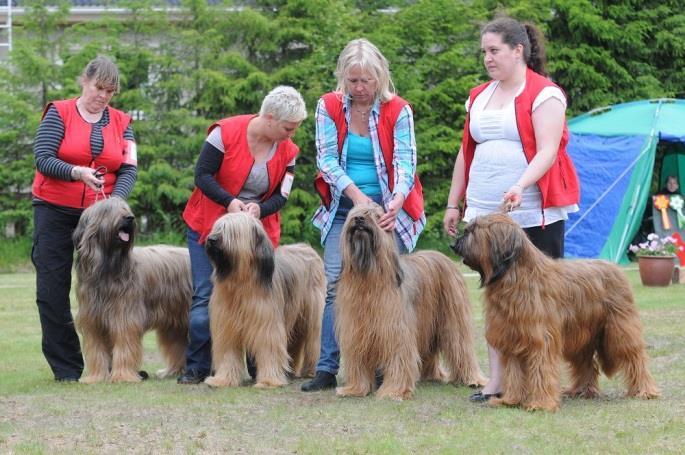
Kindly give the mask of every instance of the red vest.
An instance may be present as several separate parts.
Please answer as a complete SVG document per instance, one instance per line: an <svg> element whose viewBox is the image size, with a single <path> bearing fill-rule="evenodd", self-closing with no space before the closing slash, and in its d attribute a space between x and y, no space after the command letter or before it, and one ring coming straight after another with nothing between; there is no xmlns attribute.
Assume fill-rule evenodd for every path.
<svg viewBox="0 0 685 455"><path fill-rule="evenodd" d="M224 158L220 168L214 177L221 187L234 196L238 196L248 177L254 163L247 141L247 129L249 121L255 117L254 115L240 115L221 120L209 126L208 133L218 126L221 127L222 141L224 145ZM212 228L215 221L227 212L226 208L205 196L196 186L183 212L183 218L189 227L200 234L199 243L204 243ZM279 185L285 174L287 165L297 156L299 149L291 140L287 139L279 143L273 157L267 163L267 169L269 180L269 188L262 200L266 200L279 190ZM260 219L274 247L278 246L280 238L280 213L278 212Z"/></svg>
<svg viewBox="0 0 685 455"><path fill-rule="evenodd" d="M537 181L541 194L543 208L554 207L561 207L578 203L580 198L579 181L573 164L565 149L568 142L568 130L565 123L556 158L549 170ZM515 107L517 127L521 140L524 153L529 163L537 153L535 136L532 119L532 108L534 100L543 88L556 85L548 79L528 68L526 74L526 84L524 90L515 100ZM462 150L464 154L465 170L465 187L467 187L470 167L474 157L476 143L469 131L470 118L467 113L462 142ZM470 94L470 105L473 106L474 99L493 81L490 81L473 89Z"/></svg>
<svg viewBox="0 0 685 455"><path fill-rule="evenodd" d="M122 112L108 106L110 121L102 130L104 145L102 152L93 160L90 140L92 125L83 119L78 112L76 106L76 98L67 100L56 101L47 105L43 113L43 118L51 105L55 106L64 124L64 137L57 152L57 158L72 165L96 168L103 165L107 170L105 176L104 193L108 196L112 193L116 180L116 173L122 164L127 161L127 153L126 142L123 136L126 129L131 122L131 118ZM32 191L34 196L42 200L56 205L74 208L85 208L93 204L96 199L96 193L85 185L82 181L68 181L44 175L36 170Z"/></svg>
<svg viewBox="0 0 685 455"><path fill-rule="evenodd" d="M393 192L394 182L394 169L393 165L394 143L394 130L397 119L403 107L410 103L398 96L394 96L390 101L381 104L378 128L379 141L388 174L389 191ZM341 153L344 141L347 135L347 125L340 93L330 92L321 97L325 103L327 112L336 125L338 136L338 152ZM421 181L415 173L414 178L414 186L407 196L402 207L405 212L415 221L421 217L424 211L424 205ZM329 184L325 182L320 172L315 179L314 185L317 192L321 198L324 205L328 208L332 198Z"/></svg>

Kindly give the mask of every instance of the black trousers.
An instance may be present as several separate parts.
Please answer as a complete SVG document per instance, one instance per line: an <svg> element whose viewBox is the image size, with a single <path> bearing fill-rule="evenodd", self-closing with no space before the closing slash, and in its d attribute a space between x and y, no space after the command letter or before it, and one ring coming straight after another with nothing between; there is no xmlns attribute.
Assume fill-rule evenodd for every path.
<svg viewBox="0 0 685 455"><path fill-rule="evenodd" d="M74 247L72 236L81 214L63 212L51 205L34 205L34 233L32 253L32 261L36 270L36 298L42 330L42 350L56 380L80 378L83 370L83 360L78 337L75 329L70 307L71 272L73 260Z"/></svg>
<svg viewBox="0 0 685 455"><path fill-rule="evenodd" d="M552 258L563 258L564 254L564 246L565 220L561 220L545 226L544 229L540 226L525 228L523 229L533 244L540 250Z"/></svg>

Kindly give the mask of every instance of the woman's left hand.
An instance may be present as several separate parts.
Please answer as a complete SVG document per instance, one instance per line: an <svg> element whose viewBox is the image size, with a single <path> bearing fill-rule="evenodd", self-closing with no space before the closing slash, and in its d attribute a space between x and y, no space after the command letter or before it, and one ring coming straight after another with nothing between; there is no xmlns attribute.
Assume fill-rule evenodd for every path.
<svg viewBox="0 0 685 455"><path fill-rule="evenodd" d="M508 191L504 194L503 199L503 206L505 206L508 212L520 206L522 201L522 195L523 189L520 185L516 184L510 187Z"/></svg>
<svg viewBox="0 0 685 455"><path fill-rule="evenodd" d="M257 219L260 219L261 214L261 210L259 204L252 202L245 205L245 211Z"/></svg>
<svg viewBox="0 0 685 455"><path fill-rule="evenodd" d="M393 198L388 205L386 212L381 216L378 223L380 228L386 231L393 231L395 228L396 219L399 212L403 205L405 198L401 193L395 193Z"/></svg>

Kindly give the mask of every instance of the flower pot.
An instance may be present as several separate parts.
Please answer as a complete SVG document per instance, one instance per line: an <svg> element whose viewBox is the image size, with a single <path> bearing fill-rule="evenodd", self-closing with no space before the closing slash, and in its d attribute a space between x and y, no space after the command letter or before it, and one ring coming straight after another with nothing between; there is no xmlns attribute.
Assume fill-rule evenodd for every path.
<svg viewBox="0 0 685 455"><path fill-rule="evenodd" d="M668 286L671 282L675 265L674 258L673 256L638 256L638 261L640 277L643 285L646 286Z"/></svg>

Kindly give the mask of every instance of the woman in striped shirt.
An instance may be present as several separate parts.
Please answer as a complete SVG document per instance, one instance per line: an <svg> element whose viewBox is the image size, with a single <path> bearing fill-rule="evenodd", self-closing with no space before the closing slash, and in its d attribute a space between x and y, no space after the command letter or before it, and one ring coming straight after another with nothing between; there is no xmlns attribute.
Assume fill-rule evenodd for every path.
<svg viewBox="0 0 685 455"><path fill-rule="evenodd" d="M77 98L51 102L46 106L34 143L36 171L33 185L34 231L32 258L37 274L37 301L42 329L42 350L57 381L75 381L80 378L83 368L83 360L70 309L71 272L74 248L72 234L84 209L101 198L112 196L126 198L133 188L136 178L136 146L129 115L108 106L112 97L119 89L119 73L114 63L105 57L100 56L89 62L80 78L83 93Z"/></svg>

